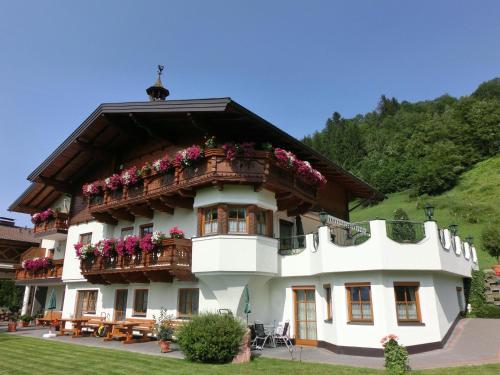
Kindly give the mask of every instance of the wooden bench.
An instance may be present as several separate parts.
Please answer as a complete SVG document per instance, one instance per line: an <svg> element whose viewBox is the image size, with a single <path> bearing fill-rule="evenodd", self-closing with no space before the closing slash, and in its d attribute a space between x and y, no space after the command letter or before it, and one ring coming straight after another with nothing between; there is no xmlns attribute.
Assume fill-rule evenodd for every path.
<svg viewBox="0 0 500 375"><path fill-rule="evenodd" d="M98 332L97 331L102 324L106 319L104 316L100 316L102 317L93 317L91 318L86 322L82 324L82 329L83 329L88 332L92 332L94 335Z"/></svg>
<svg viewBox="0 0 500 375"><path fill-rule="evenodd" d="M44 326L51 325L53 321L59 321L62 317L62 311L46 311L44 317L42 318L37 318L35 324ZM58 326L61 324L59 323L56 325Z"/></svg>

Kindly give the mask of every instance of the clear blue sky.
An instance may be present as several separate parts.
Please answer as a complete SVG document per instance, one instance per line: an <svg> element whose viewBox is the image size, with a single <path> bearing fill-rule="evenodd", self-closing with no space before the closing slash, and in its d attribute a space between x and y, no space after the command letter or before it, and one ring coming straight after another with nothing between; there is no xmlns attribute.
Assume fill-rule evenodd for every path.
<svg viewBox="0 0 500 375"><path fill-rule="evenodd" d="M0 5L0 215L15 216L20 224L29 224L29 217L7 212L7 206L29 185L25 177L102 102L146 100L144 89L154 82L157 63L166 65L165 83L171 92L171 98L230 97L299 138L321 128L334 110L347 117L373 110L381 93L410 101L434 98L444 93L459 96L469 94L481 82L500 75L500 1L374 1L215 1L2 1Z"/></svg>

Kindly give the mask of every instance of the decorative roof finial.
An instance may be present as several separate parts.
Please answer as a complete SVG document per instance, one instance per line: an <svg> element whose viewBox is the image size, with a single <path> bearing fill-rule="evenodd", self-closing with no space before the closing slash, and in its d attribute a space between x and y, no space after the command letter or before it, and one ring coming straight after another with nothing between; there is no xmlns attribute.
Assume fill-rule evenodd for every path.
<svg viewBox="0 0 500 375"><path fill-rule="evenodd" d="M165 99L169 94L169 90L168 90L164 87L163 86L161 80L161 75L164 69L164 66L160 65L158 65L158 77L154 85L146 89L146 91L149 97L150 101L157 101L161 100L164 101Z"/></svg>

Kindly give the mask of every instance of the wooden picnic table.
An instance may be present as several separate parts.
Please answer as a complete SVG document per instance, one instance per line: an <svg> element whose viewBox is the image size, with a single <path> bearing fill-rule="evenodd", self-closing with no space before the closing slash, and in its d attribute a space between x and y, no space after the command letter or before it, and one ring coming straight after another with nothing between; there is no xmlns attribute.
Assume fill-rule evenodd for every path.
<svg viewBox="0 0 500 375"><path fill-rule="evenodd" d="M80 317L82 318L62 318L58 320L61 322L61 326L59 336L63 336L64 334L68 332L72 332L72 336L73 338L82 337L82 324L88 321L91 318L84 317ZM68 329L65 326L67 322L68 322L72 323L73 327Z"/></svg>
<svg viewBox="0 0 500 375"><path fill-rule="evenodd" d="M136 322L120 321L105 321L100 324L108 326L108 330L104 341L110 341L114 339L124 340L123 343L127 344L139 342L138 340L133 338L133 327L141 324Z"/></svg>

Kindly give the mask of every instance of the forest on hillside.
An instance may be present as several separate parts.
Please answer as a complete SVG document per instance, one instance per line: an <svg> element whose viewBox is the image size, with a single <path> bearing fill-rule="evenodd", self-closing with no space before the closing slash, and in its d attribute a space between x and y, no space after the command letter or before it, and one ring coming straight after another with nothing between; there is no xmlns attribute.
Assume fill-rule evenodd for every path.
<svg viewBox="0 0 500 375"><path fill-rule="evenodd" d="M433 195L439 194L455 186L460 175L478 162L500 153L500 78L495 78L480 85L471 95L458 98L445 94L433 100L411 103L382 95L377 107L374 111L348 119L336 112L327 120L324 129L302 139L305 143L385 193L389 193L411 189L412 193L416 195L426 194Z"/></svg>

